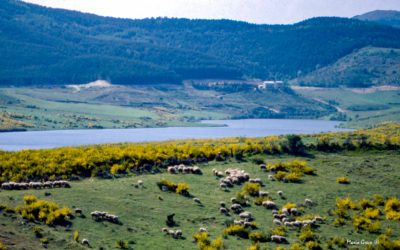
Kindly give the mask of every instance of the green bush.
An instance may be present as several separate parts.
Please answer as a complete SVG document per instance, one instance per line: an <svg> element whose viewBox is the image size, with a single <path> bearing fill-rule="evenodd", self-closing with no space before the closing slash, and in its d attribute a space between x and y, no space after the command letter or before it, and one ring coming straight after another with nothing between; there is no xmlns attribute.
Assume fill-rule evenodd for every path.
<svg viewBox="0 0 400 250"><path fill-rule="evenodd" d="M55 203L45 201L41 200L37 200L37 198L33 196L24 197L25 206L17 206L16 211L20 213L23 218L33 221L37 220L45 223L49 225L58 224L63 224L68 222L68 217L72 215L72 213L69 208L65 207L60 209Z"/></svg>
<svg viewBox="0 0 400 250"><path fill-rule="evenodd" d="M283 181L283 180L285 177L287 173L288 172L282 171L278 171L275 175L274 173L274 177L279 181Z"/></svg>
<svg viewBox="0 0 400 250"><path fill-rule="evenodd" d="M266 242L270 239L267 234L266 234L263 232L253 232L255 233L250 233L249 235L249 239L254 242Z"/></svg>
<svg viewBox="0 0 400 250"><path fill-rule="evenodd" d="M242 225L230 225L229 227L224 229L223 232L224 235L234 235L238 236L242 238L249 238L249 230L247 229Z"/></svg>
<svg viewBox="0 0 400 250"><path fill-rule="evenodd" d="M242 190L242 193L247 194L249 194L251 196L257 196L259 191L261 190L261 187L259 183L254 183L246 182Z"/></svg>
<svg viewBox="0 0 400 250"><path fill-rule="evenodd" d="M33 228L33 231L35 235L37 238L41 238L42 236L43 229L40 227L36 227L35 225Z"/></svg>
<svg viewBox="0 0 400 250"><path fill-rule="evenodd" d="M343 184L349 184L350 183L348 179L345 177L338 177L336 181L338 182L336 183Z"/></svg>
<svg viewBox="0 0 400 250"><path fill-rule="evenodd" d="M310 227L311 226L306 226L308 227L303 227L301 230L301 235L300 233L299 239L303 242L313 241L315 237L315 236Z"/></svg>
<svg viewBox="0 0 400 250"><path fill-rule="evenodd" d="M200 233L196 234L193 236L198 245L198 247L202 250L218 250L223 248L223 244L221 236L217 239L213 241L210 241L208 238L208 233L206 232L202 232L204 233Z"/></svg>
<svg viewBox="0 0 400 250"><path fill-rule="evenodd" d="M121 249L127 249L129 247L129 243L122 240L118 240L116 243L116 246Z"/></svg>

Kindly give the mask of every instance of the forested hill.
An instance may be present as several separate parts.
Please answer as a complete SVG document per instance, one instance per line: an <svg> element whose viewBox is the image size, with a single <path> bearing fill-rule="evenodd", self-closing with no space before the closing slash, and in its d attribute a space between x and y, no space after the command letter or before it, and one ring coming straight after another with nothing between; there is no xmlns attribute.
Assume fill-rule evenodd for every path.
<svg viewBox="0 0 400 250"><path fill-rule="evenodd" d="M197 78L231 78L291 79L332 63L356 49L368 46L387 48L400 48L400 30L387 26L353 19L333 18L314 18L292 25L259 25L227 20L198 20L162 18L135 20L104 17L72 11L47 8L13 0L2 0L0 7L0 85L58 84L83 83L99 79L105 79L118 84L129 84L180 83L182 79Z"/></svg>
<svg viewBox="0 0 400 250"><path fill-rule="evenodd" d="M398 28L400 28L400 11L388 10L376 10L360 15L354 17L354 18L359 20L366 21L371 21L375 22L380 23Z"/></svg>

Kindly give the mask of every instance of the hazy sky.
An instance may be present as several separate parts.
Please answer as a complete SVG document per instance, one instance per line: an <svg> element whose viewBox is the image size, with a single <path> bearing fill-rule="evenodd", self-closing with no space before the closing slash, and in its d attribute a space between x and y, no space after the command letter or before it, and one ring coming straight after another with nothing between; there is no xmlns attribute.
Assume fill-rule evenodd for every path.
<svg viewBox="0 0 400 250"><path fill-rule="evenodd" d="M70 9L106 16L122 17L126 18L167 17L205 18L206 19L229 19L240 20L255 23L280 24L285 24L297 22L315 16L332 16L351 17L355 15L378 9L389 10L400 10L400 0L24 0L24 1L43 5L51 7Z"/></svg>

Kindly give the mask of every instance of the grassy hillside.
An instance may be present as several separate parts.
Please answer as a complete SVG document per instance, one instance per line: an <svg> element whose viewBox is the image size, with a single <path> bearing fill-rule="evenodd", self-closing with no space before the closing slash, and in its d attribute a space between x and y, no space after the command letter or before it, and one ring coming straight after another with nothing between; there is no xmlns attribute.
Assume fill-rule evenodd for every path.
<svg viewBox="0 0 400 250"><path fill-rule="evenodd" d="M392 26L398 28L400 28L400 11L388 10L376 10L364 14L355 16L354 18L359 20L376 22L379 23Z"/></svg>
<svg viewBox="0 0 400 250"><path fill-rule="evenodd" d="M333 119L346 120L345 127L354 128L358 128L372 126L381 122L388 121L392 121L396 122L400 121L400 105L398 101L400 93L400 89L395 89L363 88L359 89L343 88L309 88L297 88L296 92L306 97L328 104L337 109L336 114L333 114L326 117L328 119Z"/></svg>
<svg viewBox="0 0 400 250"><path fill-rule="evenodd" d="M315 18L292 25L258 25L226 20L197 20L161 18L153 19L134 20L103 17L71 11L47 8L14 0L5 0L0 7L0 24L2 28L0 39L0 52L2 56L0 60L0 85L44 85L85 83L100 79L109 80L117 84L130 84L181 83L181 79L206 78L231 79L243 78L278 79L290 79L330 64L355 50L368 46L391 48L399 48L400 40L400 30L387 26L352 19L334 18Z"/></svg>
<svg viewBox="0 0 400 250"><path fill-rule="evenodd" d="M287 203L295 204L303 217L312 216L320 216L325 220L310 229L313 234L304 241L305 230L286 227L279 229L273 222L271 211L252 202L257 198L247 195L250 204L243 209L252 213L257 229L248 229L249 233L262 232L268 235L279 232L284 232L288 243L259 242L262 248L274 249L279 246L288 249L297 243L304 247L309 241L318 242L324 250L331 242L333 249L364 249L366 245L349 245L347 241L375 241L379 236L379 245L372 249L395 249L396 239L400 238L400 221L387 219L390 197L399 197L397 188L400 184L400 170L396 163L399 157L399 149L383 147L381 135L387 135L398 145L398 123L373 129L353 132L332 133L302 137L307 146L308 156L297 156L277 151L273 154L254 151L245 151L244 158L228 157L224 160L211 160L199 164L203 174L171 174L151 163L141 171L130 171L126 174L115 172L107 180L103 177L84 178L71 182L71 188L61 188L29 190L0 190L0 203L9 207L1 210L0 243L11 249L40 249L43 241L48 249L83 249L87 247L74 241L74 232L79 232L79 243L84 238L89 240L91 248L113 249L117 247L116 242L122 240L126 248L137 249L199 249L192 236L202 227L207 229L210 241L221 237L225 249L246 249L255 243L245 237L227 235L222 232L235 220L239 220L239 216L231 211L226 215L219 213L220 202L224 201L229 208L231 204L230 200L237 192L241 192L246 184L236 185L230 188L219 188L220 179L212 173L212 168L223 172L229 168L240 168L249 173L251 178L260 178L265 185L260 189L267 191L280 210ZM13 212L14 207L23 206L23 198L28 195L33 195L39 199L56 203L61 207L65 206L71 209L80 208L84 215L75 214L70 220L71 224L48 226L37 221L31 222L21 218L18 212ZM199 150L205 153L209 150L230 145L238 145L250 149L252 145L265 145L278 140L285 141L287 137L273 138L249 139L244 143L245 138L214 140L193 140L161 143L161 145L141 144L136 147L155 147L159 150L174 145L181 145L187 149L194 146L211 145ZM267 177L275 172L260 169L259 163L271 164L293 162L296 158L315 170L313 175L303 175L299 183L288 183ZM40 164L41 158L20 156L35 155L42 152L49 157L54 154L71 151L82 152L82 156L91 156L102 147L91 147L84 149L69 148L50 150L37 150L6 154ZM363 229L356 229L353 224L360 218L365 218L368 205L381 212L372 222L379 222L379 229L374 229L371 233ZM191 197L160 190L156 183L164 178L177 183L187 183ZM333 140L344 142L349 137L356 143L362 137L368 137L366 141L350 150L340 150L331 153L322 141L330 138L330 148L334 149ZM90 211L105 211L119 216L119 224L103 221L98 222L90 217ZM171 230L182 229L183 236L177 239L167 235L160 230L165 227ZM351 204L356 210L337 205L337 198L348 198L352 200ZM345 209L344 225L334 224L338 217L338 208ZM166 216L175 212L175 227L166 225ZM314 139L322 142L318 152L309 147ZM337 182L337 177L346 177L350 184L341 184ZM311 199L314 205L305 205L305 199ZM200 199L201 204L194 202L193 197ZM279 190L283 192L283 197L276 194ZM131 156L124 155L124 163ZM129 145L115 145L111 147L124 147ZM381 200L373 194L383 195ZM44 231L35 234L39 227ZM143 181L143 186L138 185L138 180ZM369 202L361 201L365 197ZM387 248L388 244L392 244L392 248Z"/></svg>
<svg viewBox="0 0 400 250"><path fill-rule="evenodd" d="M203 119L246 118L315 118L326 115L334 111L332 107L297 95L289 89L254 91L254 85L244 84L230 84L200 88L195 88L190 82L182 86L160 85L156 87L137 86L135 87L115 86L107 88L90 88L77 91L72 88L59 87L47 88L1 88L0 93L4 98L0 109L4 111L24 115L20 120L36 125L32 129L39 130L77 128L100 128L158 127L167 126L191 126L197 121Z"/></svg>
<svg viewBox="0 0 400 250"><path fill-rule="evenodd" d="M295 79L292 83L307 86L332 87L344 86L351 87L364 87L380 85L399 85L400 81L400 49L394 49L367 47L356 51L340 59L331 65L320 68L304 76Z"/></svg>

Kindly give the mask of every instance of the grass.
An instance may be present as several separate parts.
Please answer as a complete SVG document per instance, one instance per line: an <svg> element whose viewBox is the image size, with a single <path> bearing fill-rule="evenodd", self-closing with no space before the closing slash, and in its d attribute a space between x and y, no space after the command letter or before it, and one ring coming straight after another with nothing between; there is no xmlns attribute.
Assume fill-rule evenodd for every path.
<svg viewBox="0 0 400 250"><path fill-rule="evenodd" d="M396 122L400 121L400 105L399 101L400 90L396 90L378 91L370 93L357 93L349 89L339 88L333 89L300 90L296 90L300 94L308 98L316 98L344 110L345 118L348 121L342 127L355 128L368 127L384 121L391 121ZM338 112L336 115L332 115L325 117L328 119L339 114Z"/></svg>
<svg viewBox="0 0 400 250"><path fill-rule="evenodd" d="M331 113L333 109L326 105L288 92L278 90L264 91L256 91L252 90L233 92L215 89L199 90L194 88L186 82L184 86L158 85L153 87L139 86L132 87L122 86L114 86L110 88L96 88L76 90L63 87L41 88L36 87L0 88L0 111L26 115L21 121L32 123L35 127L26 129L31 130L43 130L100 127L109 128L156 127L175 126L200 126L195 121L209 119L249 118L268 118L271 114L270 109L278 110L279 114L271 113L282 118L314 118Z"/></svg>
<svg viewBox="0 0 400 250"><path fill-rule="evenodd" d="M49 240L47 247L51 249L67 248L72 249L79 249L83 247L73 240L74 232L79 231L80 239L87 238L93 248L113 249L118 240L129 242L131 247L137 249L199 249L191 237L198 232L200 227L207 227L211 240L221 236L226 222L239 218L230 211L230 216L221 215L218 210L220 200L230 204L229 200L243 187L237 185L225 191L218 188L219 180L210 172L214 167L221 172L228 168L241 168L246 170L252 178L260 177L266 185L261 190L269 191L272 198L280 208L287 203L303 204L305 197L312 200L318 205L305 209L304 214L318 214L328 219L314 231L324 241L334 237L341 237L355 241L362 240L374 241L378 235L365 232L356 233L349 220L345 226L334 226L333 222L336 217L330 215L334 208L336 197L346 198L348 194L356 202L363 198L372 199L374 194L381 194L385 197L398 196L398 188L400 184L400 170L397 164L399 157L399 151L357 151L331 154L314 152L313 157L299 157L317 171L315 176L302 176L302 183L286 183L267 180L268 172L264 172L249 158L242 162L231 160L224 162L211 162L200 165L204 175L184 174L173 175L166 173L133 175L111 179L85 179L72 182L72 189L57 189L14 191L0 190L0 203L15 207L23 203L23 196L34 195L40 199L51 201L70 208L81 208L86 218L75 216L70 227L57 226L53 227L42 225L44 229L43 236ZM23 226L19 215L1 212L0 242L13 249L41 249L39 239L35 237L32 229L35 224L31 222ZM170 192L162 192L155 183L164 177L176 183L183 182L190 186L190 194L201 199L202 205L195 204L192 199ZM246 211L251 211L259 228L255 231L267 232L274 227L270 210L252 204ZM161 232L161 228L166 227L166 215L176 213L174 219L180 225L172 229L182 229L183 239L174 239ZM118 225L107 222L96 222L90 218L90 212L96 210L105 211L118 215L122 224ZM227 249L245 249L253 244L249 240L228 236L222 238ZM382 224L380 232L384 233L388 227L392 228L392 239L400 238L400 222L384 220L384 215L379 215ZM259 155L266 164L293 161L295 157L288 155L273 156ZM287 237L291 245L301 241L296 236L298 230L288 230ZM349 179L350 185L337 184L336 179L344 176ZM276 248L277 243L261 243L261 247ZM143 180L144 188L136 188L138 179ZM282 189L284 196L283 200L275 193ZM44 195L47 191L52 195ZM283 245L287 250L289 245Z"/></svg>

